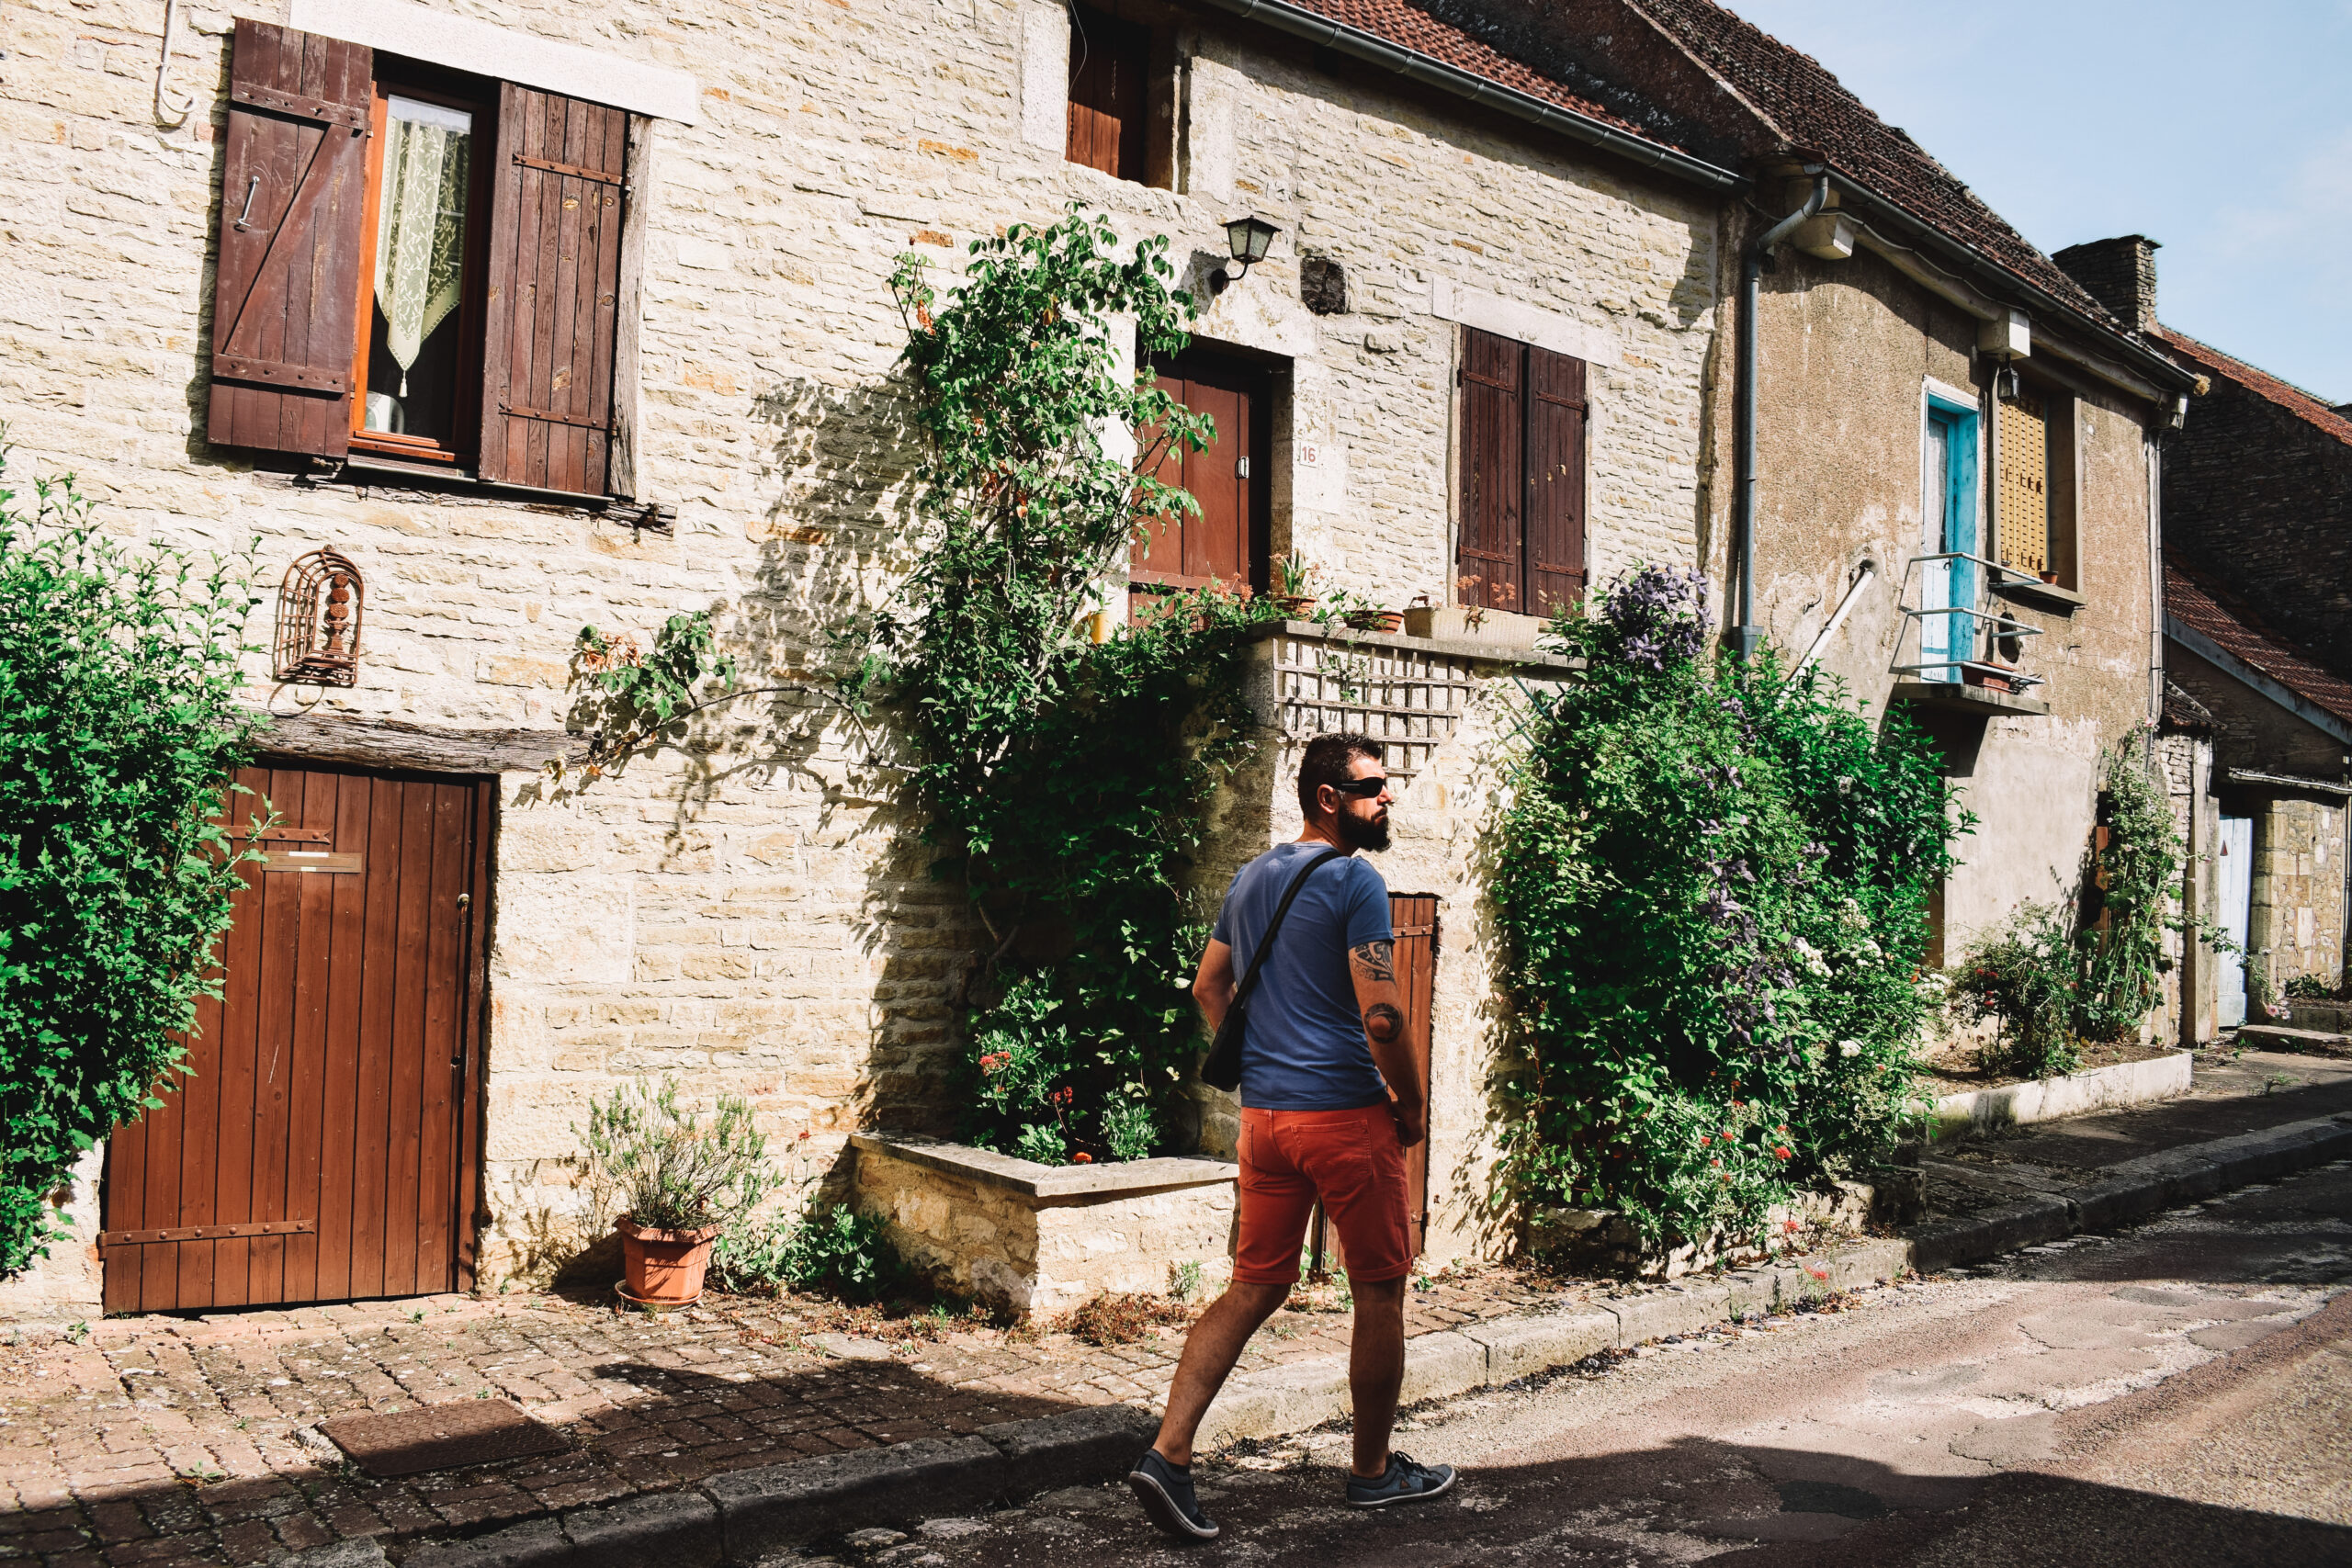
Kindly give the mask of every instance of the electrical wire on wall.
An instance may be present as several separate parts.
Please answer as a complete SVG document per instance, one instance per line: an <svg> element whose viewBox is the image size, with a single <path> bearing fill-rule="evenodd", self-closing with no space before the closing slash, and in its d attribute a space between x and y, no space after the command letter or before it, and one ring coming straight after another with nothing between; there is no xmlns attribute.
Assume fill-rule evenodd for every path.
<svg viewBox="0 0 2352 1568"><path fill-rule="evenodd" d="M187 121L195 107L195 98L191 96L175 102L166 86L176 20L177 0L164 0L164 12L153 96L153 113L156 123L175 130Z"/></svg>

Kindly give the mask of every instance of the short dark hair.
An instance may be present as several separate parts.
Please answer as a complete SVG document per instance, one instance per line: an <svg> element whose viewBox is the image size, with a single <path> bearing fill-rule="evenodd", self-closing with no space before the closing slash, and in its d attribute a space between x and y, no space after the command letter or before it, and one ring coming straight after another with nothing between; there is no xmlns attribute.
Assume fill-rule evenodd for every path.
<svg viewBox="0 0 2352 1568"><path fill-rule="evenodd" d="M1304 817L1310 821L1316 817L1318 789L1325 784L1338 785L1349 781L1353 759L1360 757L1381 762L1385 753L1381 742L1362 734L1322 733L1308 740L1299 765L1297 790Z"/></svg>

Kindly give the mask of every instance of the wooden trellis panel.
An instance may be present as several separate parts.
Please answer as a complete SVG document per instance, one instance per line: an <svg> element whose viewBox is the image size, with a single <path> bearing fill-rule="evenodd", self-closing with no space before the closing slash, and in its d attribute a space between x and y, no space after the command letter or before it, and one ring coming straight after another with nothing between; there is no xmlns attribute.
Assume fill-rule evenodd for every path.
<svg viewBox="0 0 2352 1568"><path fill-rule="evenodd" d="M1340 635L1329 639L1279 635L1274 640L1275 692L1283 733L1300 739L1327 731L1363 734L1383 742L1388 773L1408 783L1427 765L1431 753L1453 737L1471 702L1474 687L1470 660L1456 656L1373 642L1352 643Z"/></svg>

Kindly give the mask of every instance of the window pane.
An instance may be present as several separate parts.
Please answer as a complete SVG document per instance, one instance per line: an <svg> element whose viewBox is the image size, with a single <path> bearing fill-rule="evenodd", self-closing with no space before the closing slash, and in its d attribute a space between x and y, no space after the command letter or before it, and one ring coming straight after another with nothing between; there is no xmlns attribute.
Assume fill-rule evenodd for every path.
<svg viewBox="0 0 2352 1568"><path fill-rule="evenodd" d="M383 163L364 428L447 443L455 434L458 357L458 320L463 285L472 116L465 111L390 95Z"/></svg>

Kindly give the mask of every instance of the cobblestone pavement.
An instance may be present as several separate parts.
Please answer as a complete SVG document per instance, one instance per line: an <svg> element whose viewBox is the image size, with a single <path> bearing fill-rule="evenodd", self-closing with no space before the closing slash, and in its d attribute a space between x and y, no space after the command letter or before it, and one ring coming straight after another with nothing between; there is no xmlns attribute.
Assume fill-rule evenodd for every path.
<svg viewBox="0 0 2352 1568"><path fill-rule="evenodd" d="M193 1316L152 1316L96 1322L79 1340L28 1333L0 1346L0 1562L29 1558L48 1563L256 1561L348 1536L475 1527L554 1508L691 1483L719 1471L952 1433L1084 1404L1159 1401L1181 1345L1181 1328L1158 1327L1136 1344L1096 1348L1063 1334L1027 1335L986 1327L930 1328L935 1337L874 1338L862 1319L819 1303L716 1298L687 1314L658 1319L615 1312L582 1295L484 1298L459 1296ZM387 1481L359 1474L314 1429L326 1416L478 1397L507 1397L572 1439L567 1453ZM1576 1299L1579 1291L1494 1268L1440 1277L1413 1295L1409 1329L1421 1334ZM1260 1366L1344 1350L1350 1320L1329 1290L1271 1322L1242 1363Z"/></svg>

